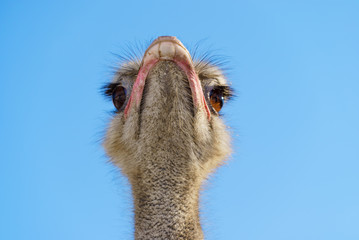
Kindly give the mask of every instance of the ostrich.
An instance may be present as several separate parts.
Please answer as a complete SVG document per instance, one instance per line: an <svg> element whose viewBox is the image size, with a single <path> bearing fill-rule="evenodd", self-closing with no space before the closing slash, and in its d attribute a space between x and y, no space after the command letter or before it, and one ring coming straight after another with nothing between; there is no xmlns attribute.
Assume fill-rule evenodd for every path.
<svg viewBox="0 0 359 240"><path fill-rule="evenodd" d="M223 104L231 95L231 90L218 66L205 61L193 61L188 51L177 38L169 36L162 36L153 41L144 54L142 61L131 60L122 64L113 81L105 87L105 94L112 98L116 111L107 131L104 143L104 147L113 164L120 168L131 184L134 203L135 229L134 235L136 240L159 239L203 239L203 232L200 224L199 211L199 195L202 184L211 172L220 165L230 153L230 138L225 126L219 114Z"/></svg>

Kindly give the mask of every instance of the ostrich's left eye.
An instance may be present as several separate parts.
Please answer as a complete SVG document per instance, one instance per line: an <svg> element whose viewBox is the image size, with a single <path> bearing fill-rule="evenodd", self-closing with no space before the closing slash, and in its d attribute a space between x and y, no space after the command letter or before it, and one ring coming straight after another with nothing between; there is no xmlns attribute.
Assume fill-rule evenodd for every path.
<svg viewBox="0 0 359 240"><path fill-rule="evenodd" d="M223 92L219 89L212 89L209 95L210 97L210 102L213 108L216 112L219 112L223 106L224 99L223 94Z"/></svg>
<svg viewBox="0 0 359 240"><path fill-rule="evenodd" d="M126 100L126 89L124 87L120 86L117 86L113 92L112 97L113 103L117 110L120 111Z"/></svg>

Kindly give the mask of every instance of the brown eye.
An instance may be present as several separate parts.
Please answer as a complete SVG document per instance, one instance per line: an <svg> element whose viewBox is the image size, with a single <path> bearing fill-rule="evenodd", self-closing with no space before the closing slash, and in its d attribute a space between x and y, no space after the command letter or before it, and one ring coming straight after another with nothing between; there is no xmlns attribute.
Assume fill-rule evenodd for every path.
<svg viewBox="0 0 359 240"><path fill-rule="evenodd" d="M113 92L112 97L113 103L117 110L119 111L122 107L124 104L126 100L126 89L124 87L120 86L117 86Z"/></svg>
<svg viewBox="0 0 359 240"><path fill-rule="evenodd" d="M210 93L210 102L213 108L216 112L219 112L221 109L223 105L223 94L221 90L219 89L212 89Z"/></svg>

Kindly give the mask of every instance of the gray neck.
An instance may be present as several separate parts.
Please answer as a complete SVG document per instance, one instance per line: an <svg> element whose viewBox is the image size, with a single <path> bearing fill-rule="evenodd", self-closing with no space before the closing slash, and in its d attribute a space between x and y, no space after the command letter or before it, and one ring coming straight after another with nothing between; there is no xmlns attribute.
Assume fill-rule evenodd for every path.
<svg viewBox="0 0 359 240"><path fill-rule="evenodd" d="M144 97L142 103L139 125L138 139L136 143L137 148L134 156L135 168L130 180L132 185L135 207L135 236L136 240L153 239L194 239L199 240L204 238L200 224L198 208L199 194L200 187L203 177L201 162L204 152L199 146L199 142L194 135L194 127L195 123L192 98L187 78L175 63L163 61L157 64L152 70L146 81Z"/></svg>
<svg viewBox="0 0 359 240"><path fill-rule="evenodd" d="M156 239L203 239L203 234L200 224L198 207L199 203L200 178L192 170L179 164L174 164L178 166L172 166L174 162L181 162L180 160L174 161L168 161L172 164L165 164L160 168L157 166L162 164L159 159L156 159L156 164L151 167L147 167L140 170L132 182L135 210L135 240Z"/></svg>

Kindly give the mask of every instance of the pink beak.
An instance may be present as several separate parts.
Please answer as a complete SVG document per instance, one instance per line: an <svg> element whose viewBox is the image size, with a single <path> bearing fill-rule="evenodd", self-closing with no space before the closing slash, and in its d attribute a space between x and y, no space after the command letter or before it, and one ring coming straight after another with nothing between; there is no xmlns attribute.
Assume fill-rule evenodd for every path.
<svg viewBox="0 0 359 240"><path fill-rule="evenodd" d="M188 51L180 41L176 37L168 36L161 36L156 39L147 49L142 60L140 69L136 79L127 105L124 112L126 119L133 104L138 107L139 107L141 101L146 79L148 74L155 64L162 60L169 60L174 62L186 73L190 86L193 100L195 108L200 109L204 109L207 115L208 119L210 119L211 115L203 94L202 87L194 68L191 56Z"/></svg>

